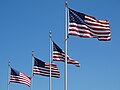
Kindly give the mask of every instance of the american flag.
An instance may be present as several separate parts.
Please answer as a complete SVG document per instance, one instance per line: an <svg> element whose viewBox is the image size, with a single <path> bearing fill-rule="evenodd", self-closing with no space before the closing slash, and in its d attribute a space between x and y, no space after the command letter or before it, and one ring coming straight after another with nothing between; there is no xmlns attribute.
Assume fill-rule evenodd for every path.
<svg viewBox="0 0 120 90"><path fill-rule="evenodd" d="M42 61L42 60L37 59L39 58L34 57L34 65L33 74L35 74L49 77L50 75L50 64ZM60 78L60 73L57 67L57 65L53 64L51 66L51 76L56 78Z"/></svg>
<svg viewBox="0 0 120 90"><path fill-rule="evenodd" d="M68 34L71 35L77 36L85 38L96 38L101 41L107 41L111 40L110 33L110 29L109 22L106 20L97 20L95 17L84 14L73 10L69 8L69 29Z"/></svg>
<svg viewBox="0 0 120 90"><path fill-rule="evenodd" d="M53 61L65 62L65 52L63 51L62 50L57 44L53 42ZM76 67L80 67L80 63L78 61L71 59L67 54L67 58L68 62L66 63L71 64L72 64L76 66Z"/></svg>
<svg viewBox="0 0 120 90"><path fill-rule="evenodd" d="M19 72L16 70L12 68L11 69L10 82L18 83L23 84L24 84L30 87L31 83L31 78L30 77L26 75L21 72Z"/></svg>

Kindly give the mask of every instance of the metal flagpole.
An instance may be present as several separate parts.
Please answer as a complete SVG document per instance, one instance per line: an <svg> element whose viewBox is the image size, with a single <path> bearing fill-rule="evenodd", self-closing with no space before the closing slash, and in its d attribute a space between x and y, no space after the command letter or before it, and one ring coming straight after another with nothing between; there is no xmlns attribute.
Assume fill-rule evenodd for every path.
<svg viewBox="0 0 120 90"><path fill-rule="evenodd" d="M67 77L68 79L67 75L68 77L67 73L68 69L67 71L67 40L68 36L67 38L68 30L68 13L67 0L65 2L65 42L64 40L65 44L64 42L65 46L64 44L65 54L65 62L64 69L65 67L64 74L65 72L64 81L65 87L64 85L64 90L68 90L68 82Z"/></svg>
<svg viewBox="0 0 120 90"><path fill-rule="evenodd" d="M8 90L10 90L9 86L10 84L10 59L8 62L8 81L7 86Z"/></svg>
<svg viewBox="0 0 120 90"><path fill-rule="evenodd" d="M31 81L30 90L32 90L33 82L33 72L34 66L33 68L34 64L34 50L32 50L32 69L31 73L32 73L31 77Z"/></svg>
<svg viewBox="0 0 120 90"><path fill-rule="evenodd" d="M50 71L49 84L49 90L52 90L52 82L51 71L52 59L52 55L53 49L52 51L53 46L52 41L52 32L50 30L50 36L49 34L50 38L50 54L49 59L50 67Z"/></svg>

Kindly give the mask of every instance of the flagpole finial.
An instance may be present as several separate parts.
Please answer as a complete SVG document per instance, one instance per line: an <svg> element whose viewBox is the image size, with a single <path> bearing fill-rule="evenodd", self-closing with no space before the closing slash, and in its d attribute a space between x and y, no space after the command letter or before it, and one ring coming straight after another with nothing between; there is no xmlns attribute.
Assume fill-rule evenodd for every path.
<svg viewBox="0 0 120 90"><path fill-rule="evenodd" d="M66 7L68 3L68 1L67 0L65 2Z"/></svg>
<svg viewBox="0 0 120 90"><path fill-rule="evenodd" d="M8 66L10 66L10 58L8 61Z"/></svg>
<svg viewBox="0 0 120 90"><path fill-rule="evenodd" d="M50 30L50 35L52 33Z"/></svg>
<svg viewBox="0 0 120 90"><path fill-rule="evenodd" d="M52 32L50 30L49 35L50 33L50 39L52 36Z"/></svg>
<svg viewBox="0 0 120 90"><path fill-rule="evenodd" d="M33 56L35 51L33 50L32 50L32 54Z"/></svg>
<svg viewBox="0 0 120 90"><path fill-rule="evenodd" d="M36 51L32 50L32 54L33 53Z"/></svg>

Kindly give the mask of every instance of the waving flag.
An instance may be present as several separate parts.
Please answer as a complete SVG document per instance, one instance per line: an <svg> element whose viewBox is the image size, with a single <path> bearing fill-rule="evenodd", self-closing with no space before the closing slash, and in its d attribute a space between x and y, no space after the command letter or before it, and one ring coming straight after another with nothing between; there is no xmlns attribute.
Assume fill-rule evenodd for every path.
<svg viewBox="0 0 120 90"><path fill-rule="evenodd" d="M42 60L37 59L39 58L34 57L34 67L33 74L35 74L49 77L50 75L50 64L42 61ZM60 78L60 73L56 65L54 64L52 64L51 67L51 76L56 78Z"/></svg>
<svg viewBox="0 0 120 90"><path fill-rule="evenodd" d="M68 34L71 35L77 36L85 38L96 38L101 41L107 41L111 40L110 33L110 29L109 22L106 20L97 20L95 17L84 14L73 10L69 8L69 29Z"/></svg>
<svg viewBox="0 0 120 90"><path fill-rule="evenodd" d="M24 84L30 87L31 82L31 78L28 76L22 73L15 70L16 69L11 68L10 82L18 83L23 84Z"/></svg>
<svg viewBox="0 0 120 90"><path fill-rule="evenodd" d="M65 54L63 50L62 52L62 50L58 45L53 42L53 61L65 62ZM67 58L68 62L66 63L71 64L72 64L76 66L76 67L80 67L80 63L78 61L71 59L68 55Z"/></svg>

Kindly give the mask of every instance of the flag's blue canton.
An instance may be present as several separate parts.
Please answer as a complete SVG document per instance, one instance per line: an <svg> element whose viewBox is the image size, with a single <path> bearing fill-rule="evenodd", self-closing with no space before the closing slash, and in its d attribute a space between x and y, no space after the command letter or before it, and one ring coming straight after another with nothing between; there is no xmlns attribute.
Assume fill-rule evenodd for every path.
<svg viewBox="0 0 120 90"><path fill-rule="evenodd" d="M63 53L62 49L57 45L53 42L53 51L57 51L61 53Z"/></svg>
<svg viewBox="0 0 120 90"><path fill-rule="evenodd" d="M19 72L16 70L12 68L11 69L11 75L18 76L19 76Z"/></svg>
<svg viewBox="0 0 120 90"><path fill-rule="evenodd" d="M74 22L78 24L85 24L84 20L85 18L85 14L78 12L75 11L69 8L69 14L70 18L69 16L70 20L70 23Z"/></svg>
<svg viewBox="0 0 120 90"><path fill-rule="evenodd" d="M34 66L43 67L44 69L45 65L45 62L42 61L35 57L33 58L35 58L34 62Z"/></svg>

